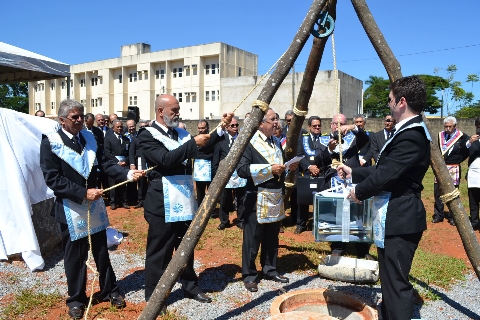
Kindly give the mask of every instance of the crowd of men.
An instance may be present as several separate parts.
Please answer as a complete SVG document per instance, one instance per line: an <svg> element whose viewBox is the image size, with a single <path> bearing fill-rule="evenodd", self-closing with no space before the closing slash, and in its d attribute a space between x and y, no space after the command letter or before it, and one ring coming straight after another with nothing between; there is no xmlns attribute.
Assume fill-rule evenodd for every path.
<svg viewBox="0 0 480 320"><path fill-rule="evenodd" d="M311 228L309 206L313 200L303 188L299 180L319 179L318 191L329 189L349 178L358 183L349 196L353 201L364 200L383 191L392 193L392 206L388 206L384 237L378 249L383 297L382 312L383 318L409 318L412 313L411 297L413 293L408 274L417 245L426 226L425 210L420 199L421 184L429 163L429 136L419 115L425 103L425 85L417 77L406 77L392 83L388 104L391 113L385 116L383 129L377 132L366 131L366 117L360 114L353 117L350 124L344 114L336 114L329 123L328 132L322 133L322 119L318 116L309 116L308 131L302 129L298 143L298 155L304 158L287 167L284 150L291 121L294 115L292 110L286 112L284 122L272 108L268 110L250 141L220 197L218 230L225 230L234 224L242 230L242 278L247 291L256 292L261 278L287 284L290 279L279 274L277 267L279 236L286 216L283 196L286 170L298 171L298 182L290 198L290 223L295 226L294 233L299 234ZM110 301L114 307L123 307L125 303L117 285L106 247L105 220L106 212L104 202L109 202L110 209L144 207L144 216L148 224L145 270L145 301L149 300L193 218L196 208L202 201L222 161L236 144L240 128L238 119L231 114L224 114L219 126L211 132L207 119L198 120L196 134L191 136L180 122L180 104L174 96L162 94L155 101L155 120L126 121L125 126L115 115L85 114L81 104L73 100L62 100L58 115L62 128L56 133L44 136L41 147L41 166L47 184L57 195L53 213L62 231L68 289L67 304L71 318L82 318L85 301L87 244L85 218L86 212L92 212L91 234L95 261L100 274L100 300ZM479 230L478 206L480 201L480 116L475 122L477 134L470 137L457 129L455 117L447 117L444 121L445 130L439 133L439 144L455 185L459 185L461 178L460 163L468 158L468 185L472 228ZM213 301L200 289L193 265L193 254L179 280L186 297L205 303ZM433 223L439 223L446 218L454 225L452 218L443 212L443 205L436 201ZM356 252L359 258L374 259L369 254L370 244L356 243ZM332 255L345 255L345 242L331 242ZM135 182L113 188L107 196L103 190L133 177ZM255 261L260 250L261 271L257 270ZM440 196L435 183L435 200ZM233 220L230 215L234 210L237 214ZM147 168L154 169L145 174Z"/></svg>

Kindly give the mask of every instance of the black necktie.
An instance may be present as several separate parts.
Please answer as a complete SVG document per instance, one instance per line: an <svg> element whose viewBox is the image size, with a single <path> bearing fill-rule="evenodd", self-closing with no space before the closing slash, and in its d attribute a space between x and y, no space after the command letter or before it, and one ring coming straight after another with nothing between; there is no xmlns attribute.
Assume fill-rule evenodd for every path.
<svg viewBox="0 0 480 320"><path fill-rule="evenodd" d="M230 143L229 148L231 148L232 147L235 140L236 139L232 137Z"/></svg>
<svg viewBox="0 0 480 320"><path fill-rule="evenodd" d="M450 134L446 134L445 141L449 141L450 139Z"/></svg>
<svg viewBox="0 0 480 320"><path fill-rule="evenodd" d="M314 147L316 150L320 148L319 138L318 136L314 136Z"/></svg>
<svg viewBox="0 0 480 320"><path fill-rule="evenodd" d="M120 145L122 145L122 139L121 135L118 135L118 140L119 138Z"/></svg>
<svg viewBox="0 0 480 320"><path fill-rule="evenodd" d="M273 144L271 140L271 138L267 138L267 142L270 147L273 148Z"/></svg>
<svg viewBox="0 0 480 320"><path fill-rule="evenodd" d="M167 132L170 138L174 140L177 140L177 132L174 130L170 128L169 128Z"/></svg>
<svg viewBox="0 0 480 320"><path fill-rule="evenodd" d="M80 144L80 140L79 140L78 136L74 136L73 135L72 140L75 146L75 151L78 151L76 152L81 153L82 148Z"/></svg>

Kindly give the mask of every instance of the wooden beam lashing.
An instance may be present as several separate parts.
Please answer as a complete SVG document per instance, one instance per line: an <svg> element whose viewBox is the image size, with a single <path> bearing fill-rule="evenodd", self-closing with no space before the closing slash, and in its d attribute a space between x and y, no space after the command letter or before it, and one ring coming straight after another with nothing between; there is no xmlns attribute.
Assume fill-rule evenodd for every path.
<svg viewBox="0 0 480 320"><path fill-rule="evenodd" d="M254 106L250 116L246 121L227 157L221 161L217 172L200 207L175 254L157 285L151 297L142 313L138 319L145 320L152 320L156 318L162 309L171 290L179 277L183 272L208 222L211 212L213 212L222 192L239 161L248 143L262 120L266 109ZM266 83L257 99L265 104L269 104L300 53L310 34L311 29L326 0L314 0L302 23L284 56L279 62L275 70Z"/></svg>
<svg viewBox="0 0 480 320"><path fill-rule="evenodd" d="M379 57L381 60L392 82L402 77L400 66L392 51L385 40L376 23L365 1L366 0L351 0L358 17ZM469 259L478 278L480 279L480 245L475 235L467 214L458 196L452 200L446 203L448 208L452 214L466 252ZM434 138L431 143L431 157L430 161L433 172L437 179L441 194L444 195L454 193L455 189L437 142ZM432 132L427 119L422 117L430 133Z"/></svg>

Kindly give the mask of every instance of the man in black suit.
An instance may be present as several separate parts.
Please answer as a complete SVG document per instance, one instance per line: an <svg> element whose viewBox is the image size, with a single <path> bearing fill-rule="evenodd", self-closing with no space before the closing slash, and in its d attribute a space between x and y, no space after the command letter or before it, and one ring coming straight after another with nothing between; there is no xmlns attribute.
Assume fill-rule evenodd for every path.
<svg viewBox="0 0 480 320"><path fill-rule="evenodd" d="M189 226L195 212L195 198L193 186L191 158L201 158L201 154L207 154L212 152L214 145L222 140L223 130L219 127L212 135L200 134L192 138L187 131L177 128L180 114L180 105L176 98L167 94L162 94L157 97L155 104L156 119L151 126L141 130L138 135L138 139L147 164L151 167L156 166L148 175L150 183L144 203L144 216L149 225L147 240L145 268L145 300L149 300L158 282L172 258L173 252L179 245ZM210 298L202 292L197 283L198 279L193 267L194 259L193 254L179 280L186 297L194 299L200 302L211 302ZM222 127L229 124L231 115L224 115L222 122Z"/></svg>
<svg viewBox="0 0 480 320"><path fill-rule="evenodd" d="M112 161L117 161L118 165L125 168L128 168L129 145L130 143L129 139L122 134L123 128L122 122L119 120L114 120L113 125L113 133L105 135L104 144L104 153L107 158ZM122 185L110 191L110 209L115 210L120 204L123 208L127 209L131 208L127 205L126 192L126 186ZM121 181L117 181L113 178L109 178L109 184L112 186Z"/></svg>
<svg viewBox="0 0 480 320"><path fill-rule="evenodd" d="M132 145L133 138L137 136L136 125L135 120L131 119L126 121L126 127L127 131L123 134L129 141L128 159L129 167L132 163L130 160L130 153ZM126 185L126 193L127 205L138 205L138 182L131 182Z"/></svg>
<svg viewBox="0 0 480 320"><path fill-rule="evenodd" d="M353 118L353 122L356 127L362 130L366 133L369 138L369 139L368 143L363 146L359 151L359 160L361 165L364 166L369 166L372 164L371 161L371 156L367 153L370 149L371 145L370 139L372 134L371 132L365 129L366 121L366 117L362 114L356 114Z"/></svg>
<svg viewBox="0 0 480 320"><path fill-rule="evenodd" d="M393 135L396 122L391 115L389 114L385 116L384 123L384 129L381 130L370 135L371 146L365 158L372 159L376 162L378 156L386 141Z"/></svg>
<svg viewBox="0 0 480 320"><path fill-rule="evenodd" d="M96 127L102 131L103 136L104 138L106 134L108 130L112 130L105 124L105 120L103 114L99 114L95 115ZM100 189L107 189L109 186L109 180L107 175L103 172L102 168L99 168L98 182L97 187ZM101 140L101 145L98 146L99 151L103 156L104 152L104 139L103 137ZM109 198L109 194L105 194L107 195L104 195L104 199L108 202Z"/></svg>
<svg viewBox="0 0 480 320"><path fill-rule="evenodd" d="M278 251L278 236L282 220L285 216L283 204L283 194L285 175L284 154L278 139L272 137L278 120L274 111L269 109L261 122L258 130L253 136L246 148L237 168L239 176L247 180L245 200L244 222L242 252L242 274L245 288L252 293L258 291L258 284L260 277L256 269L255 261L261 244L260 262L262 269L261 273L264 279L271 280L282 283L288 283L290 279L279 275L276 266ZM289 170L296 170L298 163L290 166Z"/></svg>
<svg viewBox="0 0 480 320"><path fill-rule="evenodd" d="M324 150L325 152L326 147L320 143L321 131L321 119L317 116L311 116L308 120L309 133L306 133L301 136L298 145L297 155L304 156L299 164L299 172L300 176L309 177L318 177L325 171L326 167L321 159L325 156ZM299 205L297 212L296 229L293 233L299 234L307 229L306 224L308 219L309 209L309 205ZM314 156L319 156L318 160L319 160L318 167ZM298 190L298 192L310 192L310 190Z"/></svg>
<svg viewBox="0 0 480 320"><path fill-rule="evenodd" d="M237 218L235 223L238 228L243 229L244 213L244 201L246 180L238 177L237 171L234 171L222 193L220 200L220 204L219 217L220 223L217 229L222 230L230 226L229 213L235 210L235 202L236 204ZM224 140L216 145L214 151L212 162L212 168L215 174L217 172L220 161L226 157L230 150L235 140L238 136L239 125L237 119L234 117L230 123L226 128L228 134L226 134Z"/></svg>
<svg viewBox="0 0 480 320"><path fill-rule="evenodd" d="M199 206L203 200L214 175L212 163L213 153L211 154L205 155L205 158L199 159L194 159L194 169L193 176L195 181L197 206ZM197 134L209 134L209 125L207 120L203 119L198 121L197 126Z"/></svg>
<svg viewBox="0 0 480 320"><path fill-rule="evenodd" d="M423 232L426 228L426 212L421 199L422 181L429 166L430 160L430 136L420 114L426 103L426 88L424 82L415 75L395 80L390 86L390 91L388 99L388 105L393 116L397 122L396 131L392 138L387 141L375 167L360 167L352 168L342 165L337 168L340 176L345 174L347 178L351 177L354 184L359 183L351 191L349 197L356 202L368 199L373 196L382 196L375 201L379 205L373 227L376 231L374 235L377 246L382 292L382 300L381 311L383 319L413 319L413 287L409 281L409 274L413 258ZM383 197L382 207L380 209L380 201Z"/></svg>
<svg viewBox="0 0 480 320"><path fill-rule="evenodd" d="M438 137L438 143L448 169L452 178L453 184L458 189L461 178L461 162L468 158L470 143L470 137L456 128L456 118L449 116L444 119L444 131L439 132ZM432 217L432 223L436 223L443 222L444 218L444 205L440 198L440 192L438 184L435 178L434 187L434 196L435 200L434 209L434 213ZM449 212L447 219L451 226L455 226L455 222Z"/></svg>
<svg viewBox="0 0 480 320"><path fill-rule="evenodd" d="M86 113L85 116L84 124L86 130L91 132L94 136L96 140L98 148L97 151L97 158L101 158L103 156L104 136L102 130L94 126L94 115L91 113Z"/></svg>
<svg viewBox="0 0 480 320"><path fill-rule="evenodd" d="M43 136L40 149L40 163L47 186L54 191L56 198L51 214L55 217L55 221L59 224L64 252L64 264L69 296L66 301L69 316L76 319L83 318L83 306L87 301L86 293L87 269L86 262L89 250L87 226L86 222L89 209L91 219L90 228L93 256L100 275L100 300L110 301L114 307L122 307L126 305L119 291L114 272L109 259L105 229L108 225L108 219L104 203L101 198L103 190L96 188L97 166L102 165L106 173L115 178L123 180L132 178L136 179L143 173L125 169L106 159L96 158L97 143L93 135L86 130L82 130L84 119L84 107L78 102L74 100L63 100L60 104L58 116L62 128L56 132Z"/></svg>
<svg viewBox="0 0 480 320"><path fill-rule="evenodd" d="M470 139L471 145L469 149L469 157L468 161L469 169L467 174L468 190L470 213L470 219L473 230L480 230L479 212L480 194L480 144L479 140L480 134L480 117L475 119L476 134L471 136Z"/></svg>
<svg viewBox="0 0 480 320"><path fill-rule="evenodd" d="M144 157L142 155L142 151L139 144L138 139L138 131L131 135L131 141L129 149L129 157L130 169L134 169L143 170L147 169ZM148 182L146 177L141 177L138 181L138 203L133 208L139 208L143 207L146 194L148 186ZM147 126L148 126L148 121L139 119L139 130Z"/></svg>

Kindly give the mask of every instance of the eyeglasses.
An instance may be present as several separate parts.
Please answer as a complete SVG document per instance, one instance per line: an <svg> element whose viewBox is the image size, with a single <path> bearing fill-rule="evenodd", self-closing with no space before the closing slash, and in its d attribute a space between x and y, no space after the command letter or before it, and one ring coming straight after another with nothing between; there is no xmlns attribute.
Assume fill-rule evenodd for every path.
<svg viewBox="0 0 480 320"><path fill-rule="evenodd" d="M319 125L311 125L311 127L316 128L320 128L323 126Z"/></svg>
<svg viewBox="0 0 480 320"><path fill-rule="evenodd" d="M231 124L230 127L233 128L238 127L239 126L238 122L237 124Z"/></svg>
<svg viewBox="0 0 480 320"><path fill-rule="evenodd" d="M85 119L85 115L73 115L71 118L67 117L64 118L71 120L69 121L76 122L81 121Z"/></svg>
<svg viewBox="0 0 480 320"><path fill-rule="evenodd" d="M383 121L390 123L390 122L394 122L394 120L392 119L386 119Z"/></svg>

